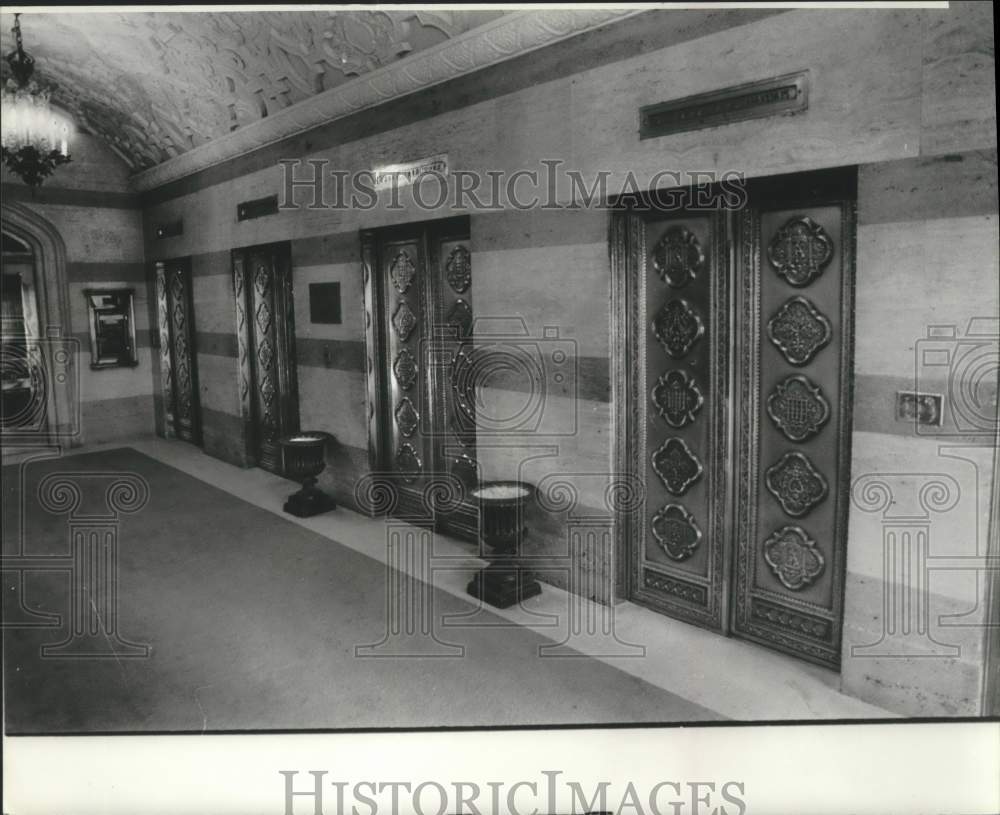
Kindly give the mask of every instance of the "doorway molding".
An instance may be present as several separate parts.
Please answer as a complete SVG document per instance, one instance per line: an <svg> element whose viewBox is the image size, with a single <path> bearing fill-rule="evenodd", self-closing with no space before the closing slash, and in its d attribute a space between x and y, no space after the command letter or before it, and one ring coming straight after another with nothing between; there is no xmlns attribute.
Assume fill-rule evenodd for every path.
<svg viewBox="0 0 1000 815"><path fill-rule="evenodd" d="M46 434L44 438L7 436L4 445L19 446L59 445L73 447L81 445L78 390L79 347L72 353L54 360L55 345L77 345L71 331L65 242L57 228L49 221L28 207L14 202L4 202L0 208L2 229L32 248L40 337L43 343L46 364L51 372L57 363L62 369L61 376L48 378Z"/></svg>

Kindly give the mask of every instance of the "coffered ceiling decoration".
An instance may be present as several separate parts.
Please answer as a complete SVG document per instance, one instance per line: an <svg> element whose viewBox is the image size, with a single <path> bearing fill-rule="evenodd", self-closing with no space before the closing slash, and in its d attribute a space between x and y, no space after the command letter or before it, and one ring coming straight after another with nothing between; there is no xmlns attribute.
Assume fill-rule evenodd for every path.
<svg viewBox="0 0 1000 815"><path fill-rule="evenodd" d="M550 9L528 12L425 10L363 10L337 11L149 12L23 13L21 21L26 49L36 58L36 79L55 87L53 103L69 111L81 128L100 136L136 173L136 187L149 189L299 131L495 63L634 13L603 9L576 11ZM0 46L5 54L12 49L13 14L0 15Z"/></svg>

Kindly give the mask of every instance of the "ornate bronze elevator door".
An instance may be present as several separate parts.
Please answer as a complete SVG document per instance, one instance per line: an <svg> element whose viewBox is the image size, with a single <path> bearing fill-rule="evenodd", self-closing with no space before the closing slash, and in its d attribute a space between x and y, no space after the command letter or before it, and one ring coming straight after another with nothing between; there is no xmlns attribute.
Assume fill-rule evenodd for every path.
<svg viewBox="0 0 1000 815"><path fill-rule="evenodd" d="M849 494L849 448L851 421L855 194L853 174L819 173L760 181L749 187L751 206L741 214L737 276L741 282L737 310L740 327L738 450L741 476L737 498L733 632L822 664L839 667Z"/></svg>
<svg viewBox="0 0 1000 815"><path fill-rule="evenodd" d="M855 172L825 171L748 183L744 207L732 210L661 212L649 204L612 215L612 263L615 282L615 394L618 471L645 478L645 501L638 511L619 519L619 541L629 555L630 597L669 615L761 643L831 667L839 667L848 497L854 254Z"/></svg>
<svg viewBox="0 0 1000 815"><path fill-rule="evenodd" d="M190 266L187 259L160 262L156 263L156 278L161 364L161 374L165 419L165 434L200 445L200 412L196 356L194 340L194 318Z"/></svg>
<svg viewBox="0 0 1000 815"><path fill-rule="evenodd" d="M467 217L361 232L365 295L367 339L370 468L391 477L396 487L399 514L416 519L423 518L460 535L476 535L476 517L470 506L455 499L478 479L475 446L475 359L473 351L472 270Z"/></svg>
<svg viewBox="0 0 1000 815"><path fill-rule="evenodd" d="M638 440L646 487L645 524L648 532L636 558L635 598L676 616L721 630L725 623L723 589L726 431L725 416L727 329L724 219L716 213L665 216L654 211L643 218L641 255L646 261L644 295L646 318L644 322L645 354L640 390L645 397L645 418Z"/></svg>
<svg viewBox="0 0 1000 815"><path fill-rule="evenodd" d="M282 473L282 456L279 439L299 429L298 399L294 339L294 306L291 274L290 247L288 243L278 243L233 250L234 288L236 305L241 407L244 421L248 460L269 471Z"/></svg>

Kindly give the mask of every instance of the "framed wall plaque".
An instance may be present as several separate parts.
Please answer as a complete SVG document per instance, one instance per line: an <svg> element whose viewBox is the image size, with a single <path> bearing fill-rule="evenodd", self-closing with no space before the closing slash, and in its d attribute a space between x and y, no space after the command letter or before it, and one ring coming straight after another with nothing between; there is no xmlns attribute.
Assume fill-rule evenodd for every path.
<svg viewBox="0 0 1000 815"><path fill-rule="evenodd" d="M133 299L134 289L86 289L84 293L88 306L91 347L91 369L137 366Z"/></svg>
<svg viewBox="0 0 1000 815"><path fill-rule="evenodd" d="M315 324L338 324L342 323L341 309L340 282L329 282L327 283L309 283L309 303L310 323Z"/></svg>

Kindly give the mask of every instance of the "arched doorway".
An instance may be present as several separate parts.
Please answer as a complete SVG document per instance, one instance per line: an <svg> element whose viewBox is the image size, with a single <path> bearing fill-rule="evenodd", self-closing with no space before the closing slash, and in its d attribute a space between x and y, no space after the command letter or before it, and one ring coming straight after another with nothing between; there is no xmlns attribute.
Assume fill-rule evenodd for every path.
<svg viewBox="0 0 1000 815"><path fill-rule="evenodd" d="M77 446L80 442L77 360L79 347L70 330L65 244L54 226L29 208L16 203L4 203L2 207L3 258L5 294L10 293L10 303L5 305L5 318L9 316L10 337L5 334L3 346L3 377L24 404L13 404L10 422L5 421L2 430L4 452L20 448L54 445Z"/></svg>

